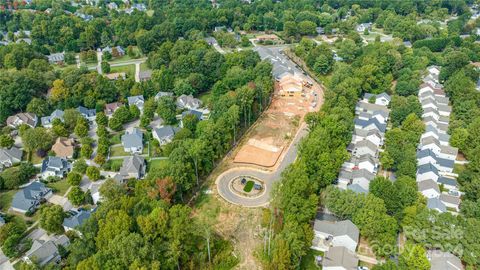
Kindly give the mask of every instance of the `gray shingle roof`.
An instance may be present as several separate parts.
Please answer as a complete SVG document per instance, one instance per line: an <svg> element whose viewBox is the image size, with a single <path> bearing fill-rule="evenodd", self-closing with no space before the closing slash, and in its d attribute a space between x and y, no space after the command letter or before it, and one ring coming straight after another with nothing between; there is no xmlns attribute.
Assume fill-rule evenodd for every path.
<svg viewBox="0 0 480 270"><path fill-rule="evenodd" d="M423 191L431 189L435 190L437 193L441 193L440 192L438 185L435 181L429 179L417 183L419 192L420 191Z"/></svg>
<svg viewBox="0 0 480 270"><path fill-rule="evenodd" d="M430 209L437 209L441 212L446 212L446 206L441 202L439 198L429 198L427 201L427 207ZM433 267L432 269L434 269Z"/></svg>
<svg viewBox="0 0 480 270"><path fill-rule="evenodd" d="M355 125L362 126L360 127L364 128L370 125L375 125L378 130L383 133L385 133L386 129L386 124L383 124L379 122L376 118L371 118L368 120L366 120L355 118Z"/></svg>
<svg viewBox="0 0 480 270"><path fill-rule="evenodd" d="M430 172L432 172L438 175L438 169L430 163L428 163L418 166L417 173L418 174L422 174Z"/></svg>
<svg viewBox="0 0 480 270"><path fill-rule="evenodd" d="M352 191L356 193L364 193L364 194L368 193L368 190L365 189L358 184L351 184L353 185L349 185L348 184L347 189Z"/></svg>
<svg viewBox="0 0 480 270"><path fill-rule="evenodd" d="M353 240L358 243L359 235L359 231L358 227L349 220L345 220L336 222L325 221L316 219L314 223L314 230L320 232L336 237L337 236L341 236L345 235L350 237Z"/></svg>
<svg viewBox="0 0 480 270"><path fill-rule="evenodd" d="M92 212L90 211L79 211L74 215L64 219L63 224L63 226L69 228L74 229L79 226L83 224L83 222L91 216Z"/></svg>
<svg viewBox="0 0 480 270"><path fill-rule="evenodd" d="M369 172L369 171L365 169L362 169L358 170L353 170L352 173L352 179L357 179L364 178L370 181L374 179L375 177L375 175L374 174Z"/></svg>
<svg viewBox="0 0 480 270"><path fill-rule="evenodd" d="M439 184L450 185L448 186L453 186L457 187L458 185L458 184L457 180L453 178L445 177L441 176L437 181Z"/></svg>
<svg viewBox="0 0 480 270"><path fill-rule="evenodd" d="M23 154L23 151L18 148L14 146L9 149L5 148L1 148L0 151L0 161L1 163L9 161L10 162L13 164L13 163L20 162L22 158Z"/></svg>
<svg viewBox="0 0 480 270"><path fill-rule="evenodd" d="M136 155L130 157L126 157L123 161L123 162L122 166L120 170L120 175L125 176L131 173L135 174L139 173L145 163L145 159L143 157Z"/></svg>
<svg viewBox="0 0 480 270"><path fill-rule="evenodd" d="M171 126L167 125L169 126L163 126L159 128L156 128L152 130L152 133L155 133L157 137L161 139L164 138L170 137L175 135L175 134L179 129L179 128Z"/></svg>
<svg viewBox="0 0 480 270"><path fill-rule="evenodd" d="M85 107L81 106L80 105L77 109L77 111L85 117L94 117L96 114L96 110L94 109L89 109Z"/></svg>
<svg viewBox="0 0 480 270"><path fill-rule="evenodd" d="M41 182L35 181L21 190L16 193L12 201L12 207L26 211L30 210L31 208L36 206L39 202L41 198L42 198L52 190L47 187Z"/></svg>
<svg viewBox="0 0 480 270"><path fill-rule="evenodd" d="M330 247L324 256L323 267L338 267L340 266L348 270L356 270L358 265L358 259L353 252L349 251L346 247Z"/></svg>
<svg viewBox="0 0 480 270"><path fill-rule="evenodd" d="M121 137L122 143L125 148L139 148L143 146L143 134L139 129L135 128L130 132L127 132Z"/></svg>

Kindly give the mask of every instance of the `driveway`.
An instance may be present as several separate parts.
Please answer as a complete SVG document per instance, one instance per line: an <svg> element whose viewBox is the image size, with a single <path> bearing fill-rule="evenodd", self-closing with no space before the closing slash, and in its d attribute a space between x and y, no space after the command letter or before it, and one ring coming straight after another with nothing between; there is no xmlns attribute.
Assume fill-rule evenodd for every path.
<svg viewBox="0 0 480 270"><path fill-rule="evenodd" d="M233 168L221 174L216 181L217 189L220 195L227 201L233 204L249 207L260 207L268 204L270 200L270 194L274 183L281 179L281 174L286 167L296 160L298 149L298 145L301 139L307 135L308 131L305 124L303 124L290 145L276 170L273 172L262 171L258 169L249 167L239 167ZM239 195L230 189L230 181L240 176L251 176L261 180L264 182L264 187L265 191L258 197L250 198Z"/></svg>

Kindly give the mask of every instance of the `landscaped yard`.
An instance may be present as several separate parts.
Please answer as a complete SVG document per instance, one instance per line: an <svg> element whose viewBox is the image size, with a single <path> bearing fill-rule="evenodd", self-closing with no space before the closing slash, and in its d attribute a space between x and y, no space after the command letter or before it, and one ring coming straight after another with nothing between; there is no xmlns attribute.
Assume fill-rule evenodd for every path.
<svg viewBox="0 0 480 270"><path fill-rule="evenodd" d="M253 189L254 183L254 181L249 180L245 185L243 191L248 192L249 192Z"/></svg>
<svg viewBox="0 0 480 270"><path fill-rule="evenodd" d="M62 196L64 195L70 186L65 179L59 181L51 183L48 183L47 186L53 189L54 193Z"/></svg>
<svg viewBox="0 0 480 270"><path fill-rule="evenodd" d="M111 73L124 72L129 76L132 77L135 75L135 65L133 64L129 65L127 65L115 67L111 67Z"/></svg>
<svg viewBox="0 0 480 270"><path fill-rule="evenodd" d="M110 140L110 144L114 145L117 144L121 144L121 136L123 135L123 131L122 133L117 134L111 137Z"/></svg>
<svg viewBox="0 0 480 270"><path fill-rule="evenodd" d="M309 250L306 255L306 256L303 257L301 262L300 269L307 270L313 270L322 269L322 267L317 265L315 261L315 256L319 256L317 255L323 256L323 252L317 251L318 250L309 249Z"/></svg>
<svg viewBox="0 0 480 270"><path fill-rule="evenodd" d="M110 148L110 155L111 157L122 156L130 156L131 154L127 152L124 151L124 149L122 145L118 145Z"/></svg>
<svg viewBox="0 0 480 270"><path fill-rule="evenodd" d="M148 162L148 171L150 172L154 170L161 170L166 167L169 161L167 160L159 159L155 159L157 160L152 160Z"/></svg>
<svg viewBox="0 0 480 270"><path fill-rule="evenodd" d="M13 197L17 191L18 190L11 190L9 191L1 192L0 195L0 211L5 212L7 212L11 205L11 204Z"/></svg>
<svg viewBox="0 0 480 270"><path fill-rule="evenodd" d="M110 160L109 160L102 166L105 170L112 171L119 171L122 165L123 161L123 159L112 159Z"/></svg>

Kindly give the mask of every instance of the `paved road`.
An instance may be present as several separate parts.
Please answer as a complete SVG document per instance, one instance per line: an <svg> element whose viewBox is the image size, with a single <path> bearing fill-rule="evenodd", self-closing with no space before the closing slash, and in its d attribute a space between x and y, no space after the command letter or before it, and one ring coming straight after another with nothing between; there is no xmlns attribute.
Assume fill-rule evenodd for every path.
<svg viewBox="0 0 480 270"><path fill-rule="evenodd" d="M277 169L273 172L268 172L249 167L239 167L231 169L221 174L216 181L218 191L221 196L230 203L248 207L256 207L263 206L269 203L271 190L275 182L280 181L281 174L286 167L295 161L297 156L298 144L302 138L306 136L308 132L306 125L302 125L289 147ZM239 176L243 176L247 175L255 177L263 181L264 183L265 192L258 197L252 198L246 198L235 193L229 188L231 180Z"/></svg>

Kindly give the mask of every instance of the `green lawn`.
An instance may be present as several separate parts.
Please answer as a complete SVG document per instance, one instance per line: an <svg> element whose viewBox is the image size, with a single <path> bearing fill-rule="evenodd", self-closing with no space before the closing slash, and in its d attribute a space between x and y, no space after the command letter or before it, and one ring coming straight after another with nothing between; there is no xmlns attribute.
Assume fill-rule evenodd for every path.
<svg viewBox="0 0 480 270"><path fill-rule="evenodd" d="M119 171L122 165L123 161L123 159L112 159L110 160L109 160L102 166L105 170L114 171Z"/></svg>
<svg viewBox="0 0 480 270"><path fill-rule="evenodd" d="M128 156L132 154L125 152L123 146L121 145L117 145L119 146L114 146L110 148L110 156L114 157L117 156Z"/></svg>
<svg viewBox="0 0 480 270"><path fill-rule="evenodd" d="M317 266L315 262L315 256L319 255L322 256L323 256L323 252L317 251L318 250L309 249L309 250L306 255L306 256L303 257L301 262L300 269L305 270L313 270L322 269L322 267L321 266Z"/></svg>
<svg viewBox="0 0 480 270"><path fill-rule="evenodd" d="M18 190L8 190L10 191L1 192L0 195L0 210L3 212L7 212L11 205L11 204L13 197L17 191Z"/></svg>
<svg viewBox="0 0 480 270"><path fill-rule="evenodd" d="M249 192L253 189L254 183L254 181L249 180L245 185L243 191L248 192Z"/></svg>
<svg viewBox="0 0 480 270"><path fill-rule="evenodd" d="M48 183L47 186L53 189L54 193L62 196L64 195L70 186L65 179L52 183Z"/></svg>
<svg viewBox="0 0 480 270"><path fill-rule="evenodd" d="M135 74L135 65L133 64L129 65L128 65L116 67L111 67L111 69L110 73L125 72L128 76L133 77Z"/></svg>
<svg viewBox="0 0 480 270"><path fill-rule="evenodd" d="M121 144L121 136L123 135L123 131L122 133L117 134L111 137L110 139L110 143L113 145L117 144Z"/></svg>
<svg viewBox="0 0 480 270"><path fill-rule="evenodd" d="M156 159L158 160L152 160L148 162L148 170L149 172L155 170L161 170L166 167L169 161L167 160L162 160Z"/></svg>
<svg viewBox="0 0 480 270"><path fill-rule="evenodd" d="M208 105L210 102L210 98L211 100L212 95L211 91L209 91L204 93L203 93L198 97L202 102L204 105Z"/></svg>
<svg viewBox="0 0 480 270"><path fill-rule="evenodd" d="M144 62L140 64L140 70L143 71L149 70L149 69L146 62Z"/></svg>

